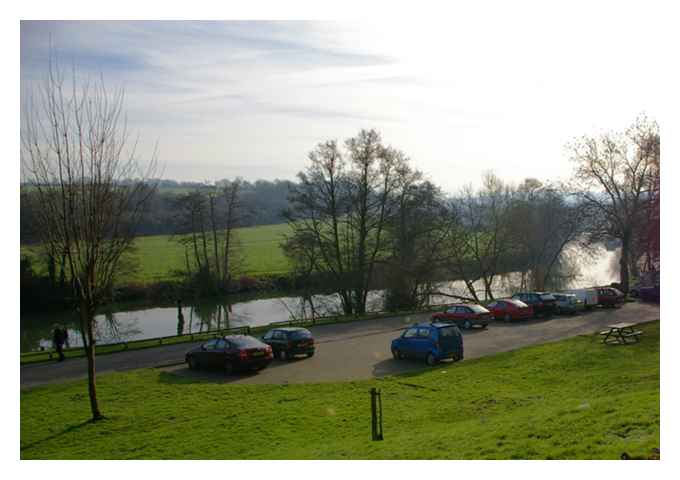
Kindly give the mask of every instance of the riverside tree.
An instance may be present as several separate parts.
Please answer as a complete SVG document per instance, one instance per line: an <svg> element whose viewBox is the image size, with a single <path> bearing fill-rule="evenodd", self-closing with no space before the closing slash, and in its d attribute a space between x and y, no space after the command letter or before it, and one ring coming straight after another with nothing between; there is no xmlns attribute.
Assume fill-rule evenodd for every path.
<svg viewBox="0 0 680 480"><path fill-rule="evenodd" d="M22 180L35 194L38 205L35 217L43 244L52 258L64 258L67 273L80 321L80 328L88 366L88 390L92 419L96 421L103 418L97 398L95 356L96 352L95 325L95 312L109 294L120 266L121 258L131 247L146 204L155 187L152 178L156 163L156 151L143 169L136 156L136 141L130 141L123 110L124 91L107 92L103 81L78 83L74 69L70 82L51 58L47 77L42 85L30 94L22 114L21 143Z"/></svg>
<svg viewBox="0 0 680 480"><path fill-rule="evenodd" d="M658 123L645 117L640 117L622 133L610 132L597 136L584 136L576 140L569 146L575 166L574 189L579 194L584 206L597 221L592 221L588 232L592 240L615 239L621 242L620 275L621 288L627 293L629 286L631 269L635 270L638 259L634 247L644 235L650 208L655 199L654 178L658 171L660 151L660 139Z"/></svg>
<svg viewBox="0 0 680 480"><path fill-rule="evenodd" d="M375 276L378 260L386 256L387 241L386 236L387 220L394 214L396 203L393 194L400 182L400 176L406 169L407 160L403 153L383 145L379 134L374 130L361 130L357 136L346 140L344 154L335 140L321 143L309 154L310 166L298 174L299 184L292 187L289 198L290 207L285 214L293 233L286 239L285 251L293 254L292 260L301 259L305 262L314 261L314 270L328 280L328 286L339 294L344 314L359 315L366 311L367 295Z"/></svg>

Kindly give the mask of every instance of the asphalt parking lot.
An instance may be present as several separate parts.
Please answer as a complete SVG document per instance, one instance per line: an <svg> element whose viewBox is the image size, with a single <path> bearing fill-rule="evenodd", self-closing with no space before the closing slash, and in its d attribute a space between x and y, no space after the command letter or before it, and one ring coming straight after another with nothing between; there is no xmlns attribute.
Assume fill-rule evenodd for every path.
<svg viewBox="0 0 680 480"><path fill-rule="evenodd" d="M316 339L317 350L314 357L296 359L289 362L275 360L269 367L257 373L228 375L218 371L191 371L183 363L185 352L199 343L191 343L106 355L97 358L97 369L100 374L137 368L158 367L174 374L196 379L223 382L273 384L320 382L365 379L415 371L427 367L423 362L391 359L390 342L400 334L401 329L416 322L428 321L430 313L339 324L318 326L311 329ZM515 323L492 322L487 329L463 330L465 359L477 358L530 345L544 343L583 334L595 333L611 323L626 322L639 323L660 319L659 305L638 303L628 303L618 309L598 309L573 316L556 316L549 319L535 319ZM21 366L21 388L86 377L86 359L74 359L63 362Z"/></svg>

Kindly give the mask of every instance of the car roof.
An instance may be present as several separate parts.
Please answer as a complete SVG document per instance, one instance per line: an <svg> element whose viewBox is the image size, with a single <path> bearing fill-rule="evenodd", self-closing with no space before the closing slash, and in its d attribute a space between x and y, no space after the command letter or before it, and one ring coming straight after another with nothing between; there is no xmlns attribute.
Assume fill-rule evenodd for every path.
<svg viewBox="0 0 680 480"><path fill-rule="evenodd" d="M432 327L438 328L451 327L455 327L455 324L449 323L444 323L436 322L431 324Z"/></svg>

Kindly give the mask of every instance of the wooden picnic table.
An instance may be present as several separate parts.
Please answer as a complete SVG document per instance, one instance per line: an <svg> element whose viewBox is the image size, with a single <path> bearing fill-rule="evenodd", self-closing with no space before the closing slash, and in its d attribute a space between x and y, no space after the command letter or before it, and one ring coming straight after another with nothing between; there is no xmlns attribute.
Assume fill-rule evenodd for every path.
<svg viewBox="0 0 680 480"><path fill-rule="evenodd" d="M618 323L607 326L608 330L601 331L599 335L604 335L603 343L608 344L622 344L635 343L639 342L639 337L643 332L634 330L635 323Z"/></svg>

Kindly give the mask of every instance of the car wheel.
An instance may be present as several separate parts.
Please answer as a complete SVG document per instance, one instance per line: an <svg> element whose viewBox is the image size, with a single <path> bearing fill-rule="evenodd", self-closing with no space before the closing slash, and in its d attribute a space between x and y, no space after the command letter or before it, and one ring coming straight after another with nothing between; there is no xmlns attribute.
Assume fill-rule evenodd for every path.
<svg viewBox="0 0 680 480"><path fill-rule="evenodd" d="M188 359L188 365L191 370L195 370L198 368L198 364L196 360L193 356L190 356Z"/></svg>
<svg viewBox="0 0 680 480"><path fill-rule="evenodd" d="M426 361L429 366L432 366L436 364L437 362L437 360L435 356L431 353L430 352L427 356Z"/></svg>
<svg viewBox="0 0 680 480"><path fill-rule="evenodd" d="M227 374L228 375L233 373L234 369L233 363L230 361L225 361L224 368L225 374Z"/></svg>
<svg viewBox="0 0 680 480"><path fill-rule="evenodd" d="M470 320L465 320L463 323L463 328L468 329L472 328L472 322L471 324Z"/></svg>
<svg viewBox="0 0 680 480"><path fill-rule="evenodd" d="M284 350L281 350L279 353L279 359L283 361L291 360L290 359L291 355L290 357L289 353Z"/></svg>
<svg viewBox="0 0 680 480"><path fill-rule="evenodd" d="M398 360L402 358L400 352L396 349L392 349L392 355L395 360Z"/></svg>
<svg viewBox="0 0 680 480"><path fill-rule="evenodd" d="M307 358L310 358L314 356L314 352L311 352L307 353Z"/></svg>
<svg viewBox="0 0 680 480"><path fill-rule="evenodd" d="M504 317L504 321L507 322L511 322L512 318L511 318L510 314L506 314Z"/></svg>

